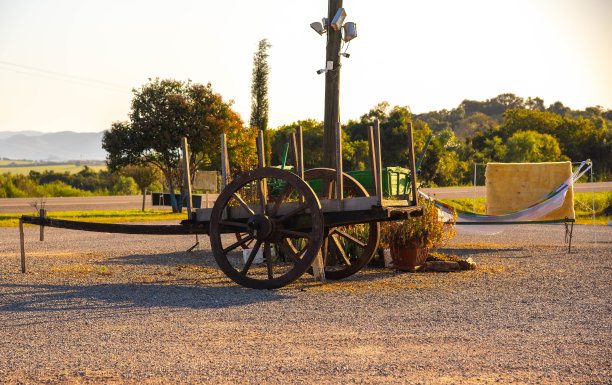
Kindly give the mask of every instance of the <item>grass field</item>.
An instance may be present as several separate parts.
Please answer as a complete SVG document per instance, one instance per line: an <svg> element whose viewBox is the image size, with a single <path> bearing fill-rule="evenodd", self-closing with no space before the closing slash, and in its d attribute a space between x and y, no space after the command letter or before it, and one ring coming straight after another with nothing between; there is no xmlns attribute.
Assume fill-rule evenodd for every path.
<svg viewBox="0 0 612 385"><path fill-rule="evenodd" d="M21 166L6 166L13 162L16 164L34 164L23 161L5 161L0 161L0 174L10 173L14 175L28 175L31 170L36 171L41 173L48 170L58 173L68 172L71 174L75 174L82 170L85 166L81 165L70 164L54 165L43 165ZM106 170L106 166L102 165L95 165L93 166L87 166L94 171Z"/></svg>
<svg viewBox="0 0 612 385"><path fill-rule="evenodd" d="M94 210L90 211L76 211L54 212L49 214L49 218L87 222L110 223L133 222L153 221L174 220L179 221L187 218L187 213L172 213L171 211L151 210L146 211L136 210ZM9 227L18 226L20 218L22 214L0 214L0 227Z"/></svg>

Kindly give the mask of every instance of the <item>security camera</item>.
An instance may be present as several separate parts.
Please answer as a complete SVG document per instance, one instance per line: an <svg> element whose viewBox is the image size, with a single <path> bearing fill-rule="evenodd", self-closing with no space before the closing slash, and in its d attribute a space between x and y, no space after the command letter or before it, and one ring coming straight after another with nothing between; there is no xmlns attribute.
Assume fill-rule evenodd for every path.
<svg viewBox="0 0 612 385"><path fill-rule="evenodd" d="M320 69L316 71L319 75L327 72L329 70L327 69Z"/></svg>
<svg viewBox="0 0 612 385"><path fill-rule="evenodd" d="M324 34L326 32L323 26L320 22L314 22L310 24L311 28L320 35Z"/></svg>

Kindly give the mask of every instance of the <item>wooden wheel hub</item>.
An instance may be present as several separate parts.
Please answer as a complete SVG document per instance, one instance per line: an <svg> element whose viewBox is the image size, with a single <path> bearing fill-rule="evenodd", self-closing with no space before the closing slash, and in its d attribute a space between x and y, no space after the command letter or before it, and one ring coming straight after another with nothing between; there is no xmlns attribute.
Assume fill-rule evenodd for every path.
<svg viewBox="0 0 612 385"><path fill-rule="evenodd" d="M270 236L274 233L274 224L272 219L265 215L257 214L250 217L247 222L247 230L250 235L252 235L255 239L264 241L269 240Z"/></svg>

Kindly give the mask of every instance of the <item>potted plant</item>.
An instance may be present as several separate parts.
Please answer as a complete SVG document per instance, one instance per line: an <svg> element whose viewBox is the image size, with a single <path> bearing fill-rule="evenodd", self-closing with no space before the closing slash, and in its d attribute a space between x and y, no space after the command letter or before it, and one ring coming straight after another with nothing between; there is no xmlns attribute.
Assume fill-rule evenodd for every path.
<svg viewBox="0 0 612 385"><path fill-rule="evenodd" d="M427 200L422 203L424 208L422 216L399 221L382 222L381 227L381 247L390 249L390 254L396 269L413 272L419 269L425 262L429 251L440 247L449 239L455 236L455 228L456 212L450 221L446 221L432 201Z"/></svg>

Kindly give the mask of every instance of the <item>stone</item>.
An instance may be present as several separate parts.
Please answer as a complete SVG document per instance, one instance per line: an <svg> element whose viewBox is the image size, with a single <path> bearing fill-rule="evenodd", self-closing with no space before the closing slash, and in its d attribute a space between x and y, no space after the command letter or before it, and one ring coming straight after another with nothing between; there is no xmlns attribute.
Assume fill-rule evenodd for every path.
<svg viewBox="0 0 612 385"><path fill-rule="evenodd" d="M427 261L425 267L425 271L444 272L448 272L457 271L461 270L461 266L457 262L451 261Z"/></svg>
<svg viewBox="0 0 612 385"><path fill-rule="evenodd" d="M457 261L460 266L462 270L472 270L476 269L476 263L472 260L471 256L469 259Z"/></svg>

